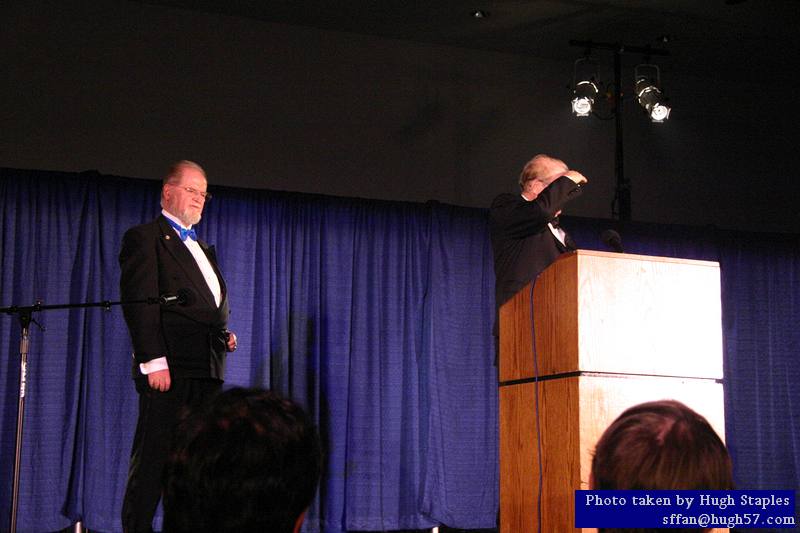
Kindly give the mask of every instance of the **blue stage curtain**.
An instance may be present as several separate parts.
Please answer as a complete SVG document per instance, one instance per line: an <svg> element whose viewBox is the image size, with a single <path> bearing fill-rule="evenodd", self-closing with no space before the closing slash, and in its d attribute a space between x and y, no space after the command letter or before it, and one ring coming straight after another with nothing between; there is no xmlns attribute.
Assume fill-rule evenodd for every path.
<svg viewBox="0 0 800 533"><path fill-rule="evenodd" d="M317 421L327 450L327 462L319 493L308 515L304 532L425 528L441 523L460 528L492 528L497 504L497 396L491 328L494 315L493 272L485 211L444 205L372 201L213 187L214 196L198 229L201 238L216 246L232 303L231 327L240 336L240 348L229 360L227 385L259 385L277 390L303 403ZM48 331L32 328L19 521L21 531L53 531L80 519L93 531L120 531L119 515L136 415L136 397L130 377L130 342L119 310L52 311L35 315ZM743 488L792 488L800 485L800 411L798 342L800 253L797 236L759 236L692 228L633 224L622 229L629 252L717 260L722 264L726 379L727 439L735 457L737 484ZM151 220L158 212L159 182L106 176L0 169L0 277L0 305L92 301L118 298L118 249L122 234L130 226ZM19 369L19 326L12 317L0 317L0 337L4 351L0 366L0 530L9 520ZM564 217L582 248L598 249L602 221Z"/></svg>
<svg viewBox="0 0 800 533"><path fill-rule="evenodd" d="M721 235L722 294L723 302L730 302L723 310L726 387L726 423L728 433L735 436L730 444L738 484L741 488L760 487L796 489L796 516L800 515L800 380L800 254L800 238L796 235L770 235L725 233Z"/></svg>
<svg viewBox="0 0 800 533"><path fill-rule="evenodd" d="M305 532L425 528L443 521L473 527L493 525L497 503L496 388L492 359L493 273L484 212L442 205L381 202L214 188L214 196L198 229L201 238L216 245L232 303L231 328L238 332L240 348L229 360L226 385L257 385L275 389L302 402L318 421L327 451L327 463L319 495L307 517ZM28 372L29 380L19 518L21 531L57 530L80 518L94 531L120 531L119 514L136 414L136 397L130 377L130 342L119 308L111 310L53 311L36 315L47 331L33 330ZM46 304L117 299L119 271L116 258L122 234L130 226L151 220L158 212L159 182L100 176L5 170L0 175L2 206L2 288L0 302L27 304L41 298ZM7 354L0 367L2 406L1 522L7 523L13 460L18 370L18 325L7 316L0 323L0 334Z"/></svg>

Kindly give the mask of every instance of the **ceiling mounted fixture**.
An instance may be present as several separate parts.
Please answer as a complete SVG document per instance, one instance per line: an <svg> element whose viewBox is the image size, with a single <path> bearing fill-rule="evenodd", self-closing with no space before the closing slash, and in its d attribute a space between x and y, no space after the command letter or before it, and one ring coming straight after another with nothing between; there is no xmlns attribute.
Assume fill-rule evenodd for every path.
<svg viewBox="0 0 800 533"><path fill-rule="evenodd" d="M573 98L571 104L573 113L579 117L586 117L591 114L598 90L596 81L597 75L597 64L588 57L584 57L575 61L573 77Z"/></svg>
<svg viewBox="0 0 800 533"><path fill-rule="evenodd" d="M660 75L660 70L658 66L649 64L641 64L636 66L635 71L635 91L638 103L643 107L653 123L662 123L669 118L671 108L665 104L666 100L663 95L661 90Z"/></svg>

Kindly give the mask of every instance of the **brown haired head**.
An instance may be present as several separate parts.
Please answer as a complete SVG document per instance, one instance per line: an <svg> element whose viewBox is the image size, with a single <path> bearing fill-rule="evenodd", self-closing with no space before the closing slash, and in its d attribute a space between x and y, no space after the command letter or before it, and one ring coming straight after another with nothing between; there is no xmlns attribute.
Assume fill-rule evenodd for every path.
<svg viewBox="0 0 800 533"><path fill-rule="evenodd" d="M592 464L592 488L596 490L733 490L732 464L726 447L706 419L682 403L671 400L663 400L636 405L623 412L606 430L597 444Z"/></svg>
<svg viewBox="0 0 800 533"><path fill-rule="evenodd" d="M594 490L733 490L732 464L727 449L706 419L682 403L670 399L636 405L623 412L606 430L598 441L592 463L590 486ZM629 529L599 528L599 532L651 533L662 529ZM688 533L710 531L706 528L664 529L665 532Z"/></svg>

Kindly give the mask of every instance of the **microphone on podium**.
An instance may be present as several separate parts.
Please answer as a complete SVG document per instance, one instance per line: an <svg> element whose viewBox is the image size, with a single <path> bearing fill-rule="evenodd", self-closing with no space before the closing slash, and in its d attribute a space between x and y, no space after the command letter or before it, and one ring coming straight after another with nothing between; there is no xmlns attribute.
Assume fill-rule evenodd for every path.
<svg viewBox="0 0 800 533"><path fill-rule="evenodd" d="M625 253L622 246L620 234L614 230L608 229L603 231L600 237L603 243L610 248L615 252L620 253Z"/></svg>

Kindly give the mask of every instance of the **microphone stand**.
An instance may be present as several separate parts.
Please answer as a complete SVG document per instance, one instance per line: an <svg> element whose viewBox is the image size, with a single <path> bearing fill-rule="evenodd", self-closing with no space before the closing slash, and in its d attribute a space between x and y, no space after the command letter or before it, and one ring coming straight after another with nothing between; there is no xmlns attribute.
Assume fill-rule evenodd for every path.
<svg viewBox="0 0 800 533"><path fill-rule="evenodd" d="M0 308L0 314L17 315L21 326L20 349L20 371L14 466L13 475L10 533L16 533L20 475L25 401L27 393L27 359L29 348L29 327L31 322L37 325L41 331L46 331L31 315L36 312L64 309L101 307L110 312L112 306L135 304L144 304L151 305L156 304L167 305L174 303L163 296L158 298L152 297L138 300L108 301L74 304L43 305L40 301L31 306L13 306Z"/></svg>

